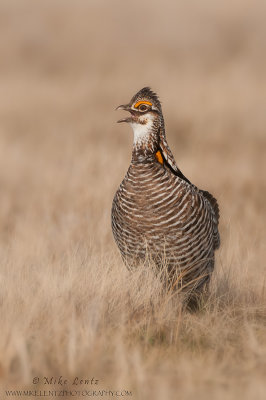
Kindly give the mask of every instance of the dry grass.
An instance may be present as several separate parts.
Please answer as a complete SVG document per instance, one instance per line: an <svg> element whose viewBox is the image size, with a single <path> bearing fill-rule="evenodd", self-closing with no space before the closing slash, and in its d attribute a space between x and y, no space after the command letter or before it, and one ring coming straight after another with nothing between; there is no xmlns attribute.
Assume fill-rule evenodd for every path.
<svg viewBox="0 0 266 400"><path fill-rule="evenodd" d="M266 79L265 26L265 3L258 1L233 1L228 6L223 2L207 0L189 5L185 0L178 2L135 1L132 5L119 0L108 3L103 1L34 1L2 0L0 4L0 88L0 182L1 196L0 219L0 307L1 322L0 357L1 399L6 397L4 390L10 388L37 388L32 383L33 377L98 377L100 389L129 389L134 399L252 399L264 399L266 395L266 361L265 222L266 119L265 106ZM112 197L126 170L130 159L132 135L128 127L114 124L118 117L112 110L145 85L149 85L161 95L170 146L182 171L198 186L212 192L220 202L222 247L217 254L216 270L212 280L210 297L197 313L181 312L179 298L163 292L159 279L144 268L129 274L120 260L110 229L110 212ZM47 387L40 382L38 389Z"/></svg>

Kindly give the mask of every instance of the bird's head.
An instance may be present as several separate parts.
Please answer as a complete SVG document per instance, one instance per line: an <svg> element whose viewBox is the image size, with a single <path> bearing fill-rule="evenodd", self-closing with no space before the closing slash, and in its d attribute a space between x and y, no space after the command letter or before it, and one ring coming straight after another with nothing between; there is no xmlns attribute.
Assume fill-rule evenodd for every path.
<svg viewBox="0 0 266 400"><path fill-rule="evenodd" d="M119 120L118 123L125 122L129 123L132 127L134 134L134 144L142 144L152 139L154 140L159 139L159 131L163 124L162 110L160 102L157 96L149 87L145 87L135 94L129 103L124 105L120 105L116 110L124 110L129 112L130 116Z"/></svg>

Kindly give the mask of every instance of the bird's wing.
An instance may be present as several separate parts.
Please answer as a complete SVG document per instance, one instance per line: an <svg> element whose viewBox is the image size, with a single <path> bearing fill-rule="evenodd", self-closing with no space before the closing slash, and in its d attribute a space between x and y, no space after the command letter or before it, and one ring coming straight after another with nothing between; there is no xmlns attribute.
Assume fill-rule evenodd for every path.
<svg viewBox="0 0 266 400"><path fill-rule="evenodd" d="M188 183L192 185L196 188L196 186L191 183L188 178L186 178L178 167L171 151L166 140L164 133L160 130L160 141L159 145L161 154L165 165L170 169L172 173ZM206 198L210 204L213 212L215 232L214 230L214 249L218 249L220 244L220 238L218 230L219 219L220 215L219 212L219 208L217 200L207 191L199 189L200 194Z"/></svg>
<svg viewBox="0 0 266 400"><path fill-rule="evenodd" d="M220 245L220 237L218 229L219 219L220 218L219 207L218 203L215 197L207 191L203 190L199 190L199 191L209 202L211 206L213 212L213 216L214 236L214 250L218 249Z"/></svg>

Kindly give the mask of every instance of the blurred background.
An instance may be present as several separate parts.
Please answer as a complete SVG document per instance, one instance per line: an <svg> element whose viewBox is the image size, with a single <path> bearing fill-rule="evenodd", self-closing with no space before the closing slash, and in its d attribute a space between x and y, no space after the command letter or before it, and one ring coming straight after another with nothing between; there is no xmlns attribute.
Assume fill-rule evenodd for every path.
<svg viewBox="0 0 266 400"><path fill-rule="evenodd" d="M112 199L127 170L131 158L132 132L126 124L116 124L122 113L114 111L116 106L128 102L141 87L149 86L161 97L168 141L180 169L196 186L209 191L218 199L221 212L221 248L217 254L216 270L235 275L235 283L243 272L250 291L251 280L257 288L258 314L257 323L265 342L265 305L260 301L265 276L265 231L266 197L266 3L263 0L233 0L228 3L216 0L188 1L154 0L127 2L121 0L0 0L0 281L1 318L3 317L3 333L0 341L0 377L9 374L31 382L33 371L54 371L60 375L67 371L76 374L77 369L86 373L89 365L113 379L126 370L130 380L134 375L125 360L132 355L120 337L112 336L122 347L118 370L113 368L112 359L106 348L112 335L104 335L113 323L108 302L111 296L119 306L112 306L121 315L119 305L126 301L128 275L123 275L124 267L116 261L108 272L115 270L113 282L105 271L106 261L112 253L119 256L111 234L110 219ZM173 389L185 381L189 399L192 387L197 391L199 370L206 375L206 388L217 372L217 362L223 353L229 359L219 364L221 378L219 385L226 387L233 375L236 392L242 388L243 376L247 381L251 371L258 381L251 385L246 398L252 398L254 388L265 394L265 358L253 335L250 341L239 340L241 330L245 338L246 315L234 343L231 339L238 330L237 316L233 325L227 314L223 321L218 316L213 325L213 316L206 322L205 315L190 317L192 329L188 329L189 316L184 316L184 329L182 324L180 348L184 349L184 358L175 343L171 350L165 345L165 353L161 353L161 341L157 347L158 352L147 359L142 333L132 339L136 348L144 349L145 368L140 355L137 368L140 384L147 382L141 373L153 364L150 380L160 399L161 376L166 375L164 386L171 387L168 378L172 374ZM197 352L190 346L191 332L211 333ZM94 297L107 313L104 314L98 306L98 317L107 321L99 335L95 321ZM250 342L255 350L241 374L238 372ZM79 248L84 248L91 264L78 260ZM175 326L175 309L166 322ZM175 367L186 379L176 380ZM156 360L164 354L164 364L159 365ZM212 360L207 369L205 353ZM228 315L237 315L237 312L229 307ZM122 282L125 297L119 297ZM136 299L141 298L136 284ZM106 278L101 286L101 272ZM167 363L172 352L173 363ZM182 330L188 333L182 340ZM143 332L147 328L143 318ZM189 363L194 354L194 364Z"/></svg>
<svg viewBox="0 0 266 400"><path fill-rule="evenodd" d="M126 171L130 160L132 141L132 133L129 126L115 124L122 114L113 112L116 106L127 101L142 87L148 85L159 94L163 106L168 140L180 169L196 185L213 193L218 199L221 209L221 228L223 244L231 236L239 235L239 242L248 237L248 246L243 246L241 255L256 256L256 264L262 264L265 255L264 228L266 186L265 182L266 120L265 103L266 83L265 18L266 6L264 1L233 1L229 3L211 0L193 1L137 1L129 3L121 0L109 2L101 0L54 1L0 0L0 180L1 196L0 219L0 247L4 256L10 256L14 243L29 255L43 249L50 254L60 254L69 246L81 243L90 246L92 252L115 249L110 230L110 211L112 198Z"/></svg>

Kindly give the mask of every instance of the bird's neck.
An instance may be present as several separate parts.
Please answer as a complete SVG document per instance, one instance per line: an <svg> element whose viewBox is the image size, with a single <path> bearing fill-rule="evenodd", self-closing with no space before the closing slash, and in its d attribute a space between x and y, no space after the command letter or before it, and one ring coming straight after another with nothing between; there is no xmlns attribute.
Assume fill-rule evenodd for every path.
<svg viewBox="0 0 266 400"><path fill-rule="evenodd" d="M132 155L132 161L142 161L153 156L157 152L159 144L159 127L156 121L148 120L145 124L139 123L132 123L131 125L133 130L134 136L133 148Z"/></svg>

